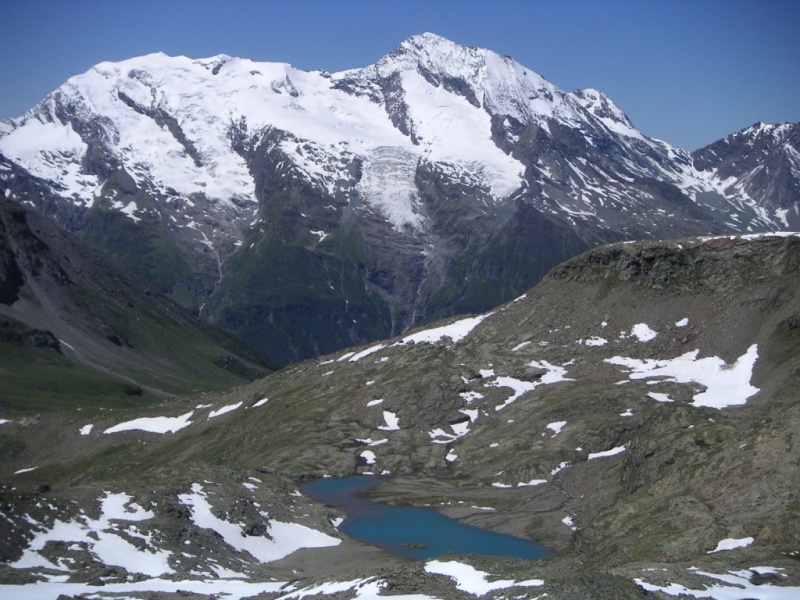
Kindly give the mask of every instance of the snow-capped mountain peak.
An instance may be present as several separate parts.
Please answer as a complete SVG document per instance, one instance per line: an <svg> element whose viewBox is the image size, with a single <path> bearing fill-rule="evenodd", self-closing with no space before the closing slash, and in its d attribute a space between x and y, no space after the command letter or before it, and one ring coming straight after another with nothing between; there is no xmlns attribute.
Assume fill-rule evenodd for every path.
<svg viewBox="0 0 800 600"><path fill-rule="evenodd" d="M462 96L473 106L482 108L493 114L508 115L522 122L556 117L576 122L575 108L563 92L536 73L511 58L486 49L463 46L435 34L426 33L406 39L392 52L376 63L375 72L382 77L389 77L410 71L418 73L430 84Z"/></svg>
<svg viewBox="0 0 800 600"><path fill-rule="evenodd" d="M335 73L301 70L284 63L259 62L223 55L197 59L156 53L119 62L104 62L72 78L22 117L0 125L0 188L6 196L40 207L72 227L85 227L129 260L107 222L124 222L123 228L141 228L140 239L165 253L165 264L179 256L182 269L143 266L200 308L223 296L229 269L261 265L284 251L290 279L311 270L333 300L319 313L335 315L316 324L321 331L332 325L373 332L352 316L369 314L394 334L435 314L482 310L528 288L554 264L599 242L618 240L799 227L800 149L796 125L758 125L692 154L641 134L620 108L598 89L565 92L513 59L486 49L463 46L431 33L408 38L373 65ZM263 323L312 323L303 315L287 315L295 306L315 306L316 298L293 302L231 316L232 328L264 327ZM259 273L254 307L281 297L283 287L261 296L273 281ZM298 358L323 347L313 339L301 351L293 338L283 349ZM221 315L230 303L251 301L236 290L216 304ZM342 274L354 270L354 256L360 261L346 287ZM317 294L305 282L291 288ZM363 339L348 330L348 344ZM244 276L229 285L250 285Z"/></svg>

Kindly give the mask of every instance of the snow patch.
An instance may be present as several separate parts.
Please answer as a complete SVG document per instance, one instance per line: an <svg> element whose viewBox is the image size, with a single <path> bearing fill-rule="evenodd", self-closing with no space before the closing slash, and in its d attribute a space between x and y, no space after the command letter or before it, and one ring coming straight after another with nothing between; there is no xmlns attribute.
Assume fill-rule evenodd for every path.
<svg viewBox="0 0 800 600"><path fill-rule="evenodd" d="M412 343L435 343L449 337L453 343L457 343L469 335L473 329L492 313L486 314L462 319L447 325L421 331L415 333L405 337L394 345L400 345Z"/></svg>
<svg viewBox="0 0 800 600"><path fill-rule="evenodd" d="M760 389L751 385L752 374L758 355L758 346L754 344L730 366L724 360L715 356L698 359L699 349L672 359L638 359L616 356L603 362L629 368L629 380L660 378L663 381L682 383L698 383L708 388L703 392L694 395L692 405L698 407L710 407L719 409L745 404L748 399L757 393Z"/></svg>
<svg viewBox="0 0 800 600"><path fill-rule="evenodd" d="M208 420L212 419L227 413L235 410L241 407L243 403L241 401L237 403L224 406L219 409L210 412L208 416Z"/></svg>
<svg viewBox="0 0 800 600"><path fill-rule="evenodd" d="M614 456L623 452L626 450L626 446L616 447L609 450L594 453L589 453L587 459L592 460Z"/></svg>
<svg viewBox="0 0 800 600"><path fill-rule="evenodd" d="M647 396L658 402L665 403L671 403L675 401L667 394L655 392L649 392Z"/></svg>
<svg viewBox="0 0 800 600"><path fill-rule="evenodd" d="M640 342L647 342L657 337L657 333L645 323L639 323L634 325L630 333L631 334L622 333L620 337L624 338L627 337L635 337Z"/></svg>
<svg viewBox="0 0 800 600"><path fill-rule="evenodd" d="M709 554L741 548L751 545L754 541L754 537L746 537L737 539L729 538L719 541L715 549L707 552Z"/></svg>
<svg viewBox="0 0 800 600"><path fill-rule="evenodd" d="M634 579L635 583L648 592L660 592L673 596L683 595L698 598L710 598L714 600L732 600L742 598L757 598L761 600L794 600L800 596L800 586L781 586L770 583L764 583L756 584L751 582L753 573L761 573L760 569L770 569L766 572L780 572L780 570L768 567L752 567L751 569L738 571L729 571L725 574L718 574L702 571L695 568L689 569L693 574L715 580L714 584L704 584L702 589L694 589L675 583L669 583L663 586L648 583L640 578Z"/></svg>
<svg viewBox="0 0 800 600"><path fill-rule="evenodd" d="M434 560L425 564L425 571L429 573L447 576L454 580L458 589L476 596L482 596L496 590L518 587L538 587L544 585L544 580L534 579L524 581L506 580L496 580L490 581L491 574L478 570L467 564L454 561L440 561Z"/></svg>
<svg viewBox="0 0 800 600"><path fill-rule="evenodd" d="M399 419L396 414L390 411L384 410L383 413L385 423L386 424L377 428L386 431L394 431L400 429L399 424Z"/></svg>
<svg viewBox="0 0 800 600"><path fill-rule="evenodd" d="M174 433L192 424L190 420L193 410L177 417L144 417L121 423L104 430L103 434L109 434L133 430L139 430L151 433Z"/></svg>
<svg viewBox="0 0 800 600"><path fill-rule="evenodd" d="M378 344L354 354L348 358L348 362L356 362L365 357L375 353L386 347L384 344Z"/></svg>
<svg viewBox="0 0 800 600"><path fill-rule="evenodd" d="M86 548L96 556L99 561L107 565L121 566L133 573L141 573L152 577L174 572L167 562L172 552L155 548L152 543L151 536L141 534L134 527L124 525L120 522L141 522L153 518L154 514L133 502L128 494L106 492L106 496L101 499L101 516L96 520L83 515L70 522L55 520L52 527L36 530L33 538L21 557L9 566L16 568L44 567L62 571L69 570L61 561L56 565L40 554L49 542L74 543ZM119 534L124 533L144 540L145 549L140 549Z"/></svg>
<svg viewBox="0 0 800 600"><path fill-rule="evenodd" d="M546 484L548 480L542 479L533 479L527 482L519 482L516 487L531 487Z"/></svg>
<svg viewBox="0 0 800 600"><path fill-rule="evenodd" d="M533 361L528 365L540 369L545 369L546 373L541 376L538 380L532 381L526 381L507 376L500 376L492 381L485 384L488 387L508 387L514 390L513 394L506 399L502 404L495 406L495 411L502 410L526 393L533 390L542 385L547 385L559 382L571 381L573 380L566 377L567 370L562 366L554 365L544 360L542 361Z"/></svg>
<svg viewBox="0 0 800 600"><path fill-rule="evenodd" d="M179 495L179 500L191 509L191 519L196 526L214 531L219 534L228 545L240 552L246 552L260 562L265 563L281 559L301 548L309 548L335 546L342 541L300 524L275 521L268 521L267 532L270 537L245 535L241 525L223 520L213 514L211 506L201 484L192 484L191 493Z"/></svg>

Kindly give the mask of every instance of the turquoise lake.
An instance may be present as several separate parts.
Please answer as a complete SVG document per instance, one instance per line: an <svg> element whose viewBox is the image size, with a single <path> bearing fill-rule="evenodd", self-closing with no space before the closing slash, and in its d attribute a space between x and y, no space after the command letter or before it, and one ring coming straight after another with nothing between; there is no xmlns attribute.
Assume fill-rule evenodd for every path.
<svg viewBox="0 0 800 600"><path fill-rule="evenodd" d="M430 560L450 554L461 554L519 558L533 560L548 556L552 553L535 542L466 525L445 516L432 509L408 508L385 506L360 497L357 493L380 483L380 478L365 476L355 476L344 478L326 478L304 484L301 489L307 496L323 504L345 508L349 517L338 528L353 539L369 543L396 554L420 560Z"/></svg>

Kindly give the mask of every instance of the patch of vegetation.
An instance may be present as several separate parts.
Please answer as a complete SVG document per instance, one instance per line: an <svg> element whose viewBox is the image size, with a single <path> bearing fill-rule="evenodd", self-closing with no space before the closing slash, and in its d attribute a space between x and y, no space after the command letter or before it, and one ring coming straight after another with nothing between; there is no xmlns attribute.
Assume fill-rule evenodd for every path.
<svg viewBox="0 0 800 600"><path fill-rule="evenodd" d="M0 376L0 397L9 409L30 411L48 409L58 409L79 406L133 407L158 402L157 398L131 383L102 373L74 361L52 349L28 348L0 343L0 362L2 369ZM131 395L131 390L139 390Z"/></svg>

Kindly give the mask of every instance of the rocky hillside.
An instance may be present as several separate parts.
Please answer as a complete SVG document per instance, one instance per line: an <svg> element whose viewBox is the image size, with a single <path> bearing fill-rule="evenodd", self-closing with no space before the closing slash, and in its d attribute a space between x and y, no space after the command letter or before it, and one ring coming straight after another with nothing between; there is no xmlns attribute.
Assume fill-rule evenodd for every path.
<svg viewBox="0 0 800 600"><path fill-rule="evenodd" d="M0 125L0 187L8 198L32 205L154 284L160 291L283 363L398 334L414 326L456 314L485 311L524 292L557 263L597 245L615 241L798 228L799 167L796 125L761 127L776 134L747 133L692 154L640 133L617 105L597 89L565 92L516 61L488 50L461 46L431 33L411 37L373 65L337 73L300 71L288 65L221 56L198 60L156 54L97 66L71 79L22 117Z"/></svg>
<svg viewBox="0 0 800 600"><path fill-rule="evenodd" d="M53 224L43 215L6 199L0 199L0 410L11 408L32 410L50 406L139 405L198 390L223 389L269 373L266 360L234 338L198 321L182 308L162 296L153 285L120 270L116 265Z"/></svg>
<svg viewBox="0 0 800 600"><path fill-rule="evenodd" d="M790 598L800 592L797 516L800 355L800 236L786 234L613 244L588 252L553 269L539 286L496 310L298 364L228 393L183 397L150 409L8 415L1 428L6 460L2 466L2 582L51 581L49 588L69 595L107 590L214 593L209 577L228 578L224 589L238 597L260 593L269 598L342 593L363 597L414 593L430 598L465 598L507 588L514 596L572 598L665 598L684 592L693 595ZM344 512L316 504L297 490L306 479L358 473L386 476L369 496L383 503L431 507L470 524L537 540L555 553L542 561L459 557L417 563L349 539L337 530ZM113 547L124 547L127 560L115 558Z"/></svg>

